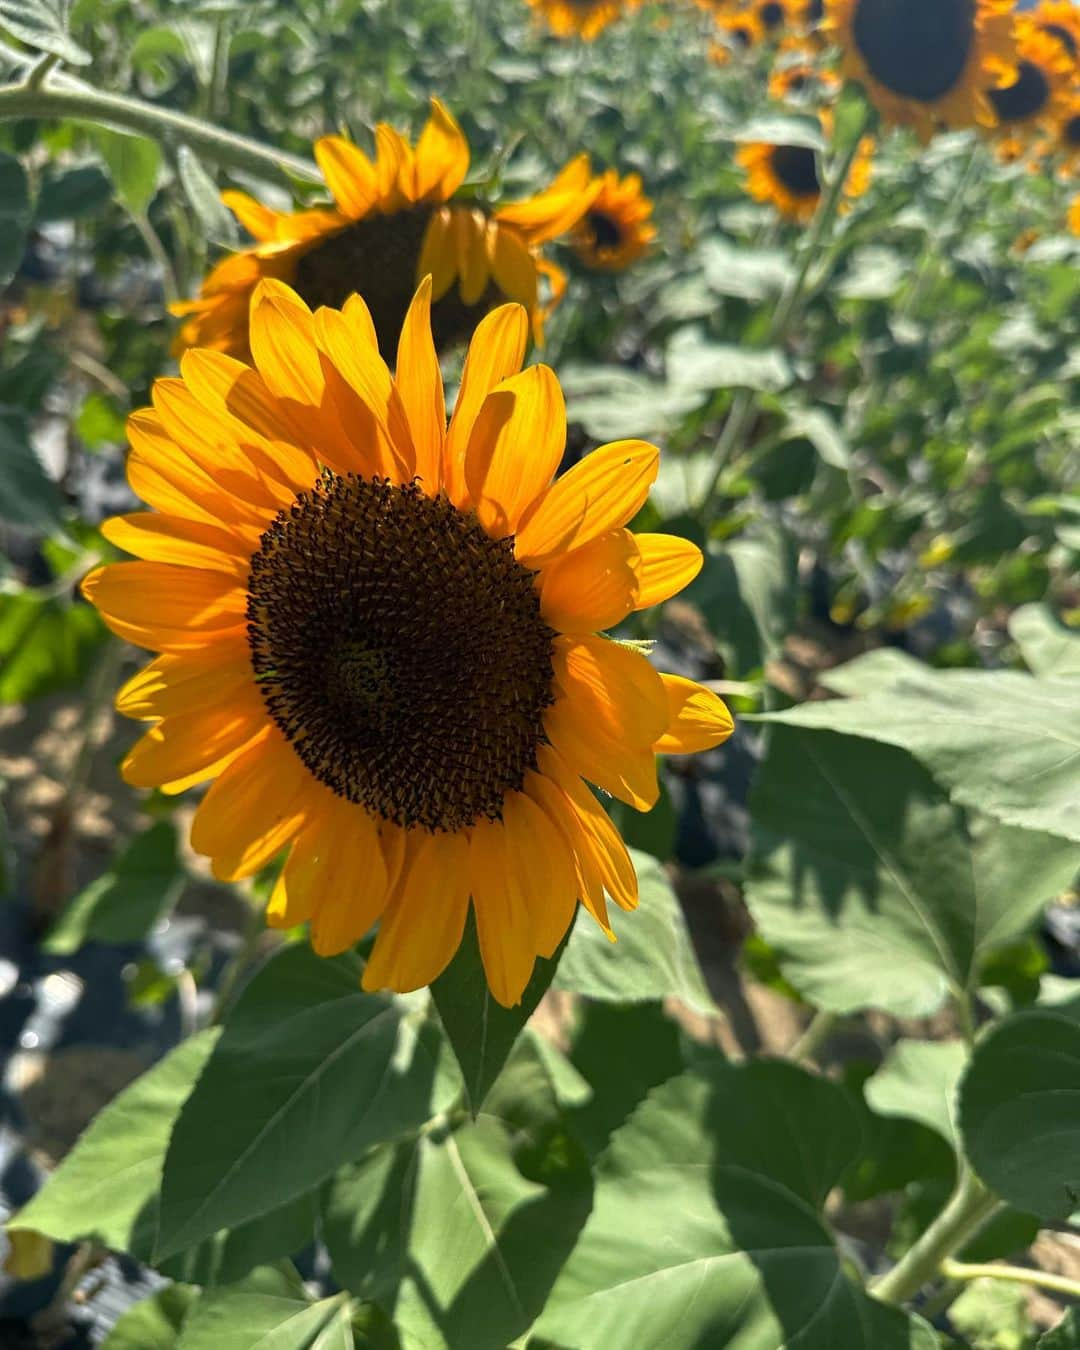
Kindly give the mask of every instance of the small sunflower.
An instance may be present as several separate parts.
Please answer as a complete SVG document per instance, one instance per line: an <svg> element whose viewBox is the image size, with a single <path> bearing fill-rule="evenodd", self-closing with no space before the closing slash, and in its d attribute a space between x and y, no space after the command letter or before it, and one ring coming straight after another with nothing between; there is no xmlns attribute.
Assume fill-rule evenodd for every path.
<svg viewBox="0 0 1080 1350"><path fill-rule="evenodd" d="M544 21L555 35L561 37L577 37L590 42L628 9L636 8L641 0L528 0L529 4Z"/></svg>
<svg viewBox="0 0 1080 1350"><path fill-rule="evenodd" d="M987 89L985 93L993 108L997 126L1007 134L1040 124L1045 125L1063 110L1075 71L1074 63L1065 44L1058 38L1045 31L1029 16L1016 19L1014 34L1014 52L1009 61L1000 65L998 86ZM991 60L990 66L993 70L996 63Z"/></svg>
<svg viewBox="0 0 1080 1350"><path fill-rule="evenodd" d="M755 19L765 37L771 39L778 39L792 23L792 6L790 0L752 0L748 8Z"/></svg>
<svg viewBox="0 0 1080 1350"><path fill-rule="evenodd" d="M564 278L540 253L540 246L571 228L589 205L592 177L586 155L573 160L546 190L526 200L488 208L468 199L454 199L469 168L469 146L459 126L442 104L433 99L431 115L414 148L390 125L377 125L375 161L344 137L328 136L315 143L315 155L336 205L330 208L278 213L242 192L226 191L222 199L256 241L255 246L226 258L207 276L196 299L173 306L173 312L186 318L175 341L177 354L193 346L213 348L246 360L249 354L247 324L252 292L261 278L286 281L311 305L340 305L354 291L364 295L382 345L392 350L418 279L429 272L433 278L433 329L439 350L466 338L480 318L502 300L516 300L528 309L539 341L545 315L561 293ZM545 308L539 294L539 277L548 276L553 296Z"/></svg>
<svg viewBox="0 0 1080 1350"><path fill-rule="evenodd" d="M598 634L679 591L701 568L700 550L676 536L632 534L624 525L644 505L660 453L640 440L604 445L552 482L565 448L566 418L558 380L544 365L521 370L529 327L523 307L497 307L475 329L449 429L430 318L432 284L425 278L405 315L393 377L379 354L373 320L361 297L314 312L282 281L261 280L251 299L252 368L216 350L186 352L179 378L156 381L152 408L130 418L129 483L154 509L106 522L106 537L141 560L102 566L82 586L115 633L160 655L126 684L116 699L121 713L153 723L122 764L128 782L173 793L215 779L194 815L191 839L221 880L247 877L288 851L266 915L279 929L310 921L313 949L325 956L347 949L380 920L364 986L406 991L430 983L455 954L471 902L488 982L500 1004L518 1002L537 957L553 954L581 902L610 936L604 894L628 910L638 902L635 875L619 833L586 782L643 811L658 799L655 754L699 751L727 739L733 723L720 698L683 677L658 674L640 652Z"/></svg>
<svg viewBox="0 0 1080 1350"><path fill-rule="evenodd" d="M768 86L770 97L777 101L821 104L833 100L839 93L841 86L839 79L833 72L804 61L799 61L794 64L774 67L770 77Z"/></svg>
<svg viewBox="0 0 1080 1350"><path fill-rule="evenodd" d="M763 40L764 34L756 15L750 9L716 14L715 21L720 34L720 41L711 45L709 51L710 58L717 64L726 64L733 55L742 55L749 52Z"/></svg>
<svg viewBox="0 0 1080 1350"><path fill-rule="evenodd" d="M609 170L601 177L599 190L591 205L576 227L571 240L578 257L589 267L604 270L617 271L626 268L644 254L656 236L656 230L651 221L653 204L643 191L640 176L632 173L621 180L615 170Z"/></svg>
<svg viewBox="0 0 1080 1350"><path fill-rule="evenodd" d="M958 127L994 123L994 113L984 93L994 60L1007 65L1011 55L1012 0L827 0L828 22L843 50L843 74L860 83L886 121L913 127L925 141L941 126Z"/></svg>
<svg viewBox="0 0 1080 1350"><path fill-rule="evenodd" d="M809 146L777 144L752 143L743 146L736 154L736 162L747 172L747 190L754 200L773 205L784 218L804 224L813 217L823 193L817 152ZM849 201L865 193L870 183L874 142L867 136L861 143L844 188L844 197ZM823 125L828 129L828 119L823 115Z"/></svg>
<svg viewBox="0 0 1080 1350"><path fill-rule="evenodd" d="M1073 0L1043 0L1031 13L1031 17L1037 26L1045 33L1061 42L1070 58L1075 63L1080 62L1080 10Z"/></svg>

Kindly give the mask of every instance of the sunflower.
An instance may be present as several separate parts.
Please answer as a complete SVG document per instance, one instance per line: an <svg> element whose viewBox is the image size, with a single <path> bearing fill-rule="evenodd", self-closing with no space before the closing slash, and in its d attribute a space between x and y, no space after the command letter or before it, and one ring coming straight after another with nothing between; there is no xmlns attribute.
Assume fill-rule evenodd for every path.
<svg viewBox="0 0 1080 1350"><path fill-rule="evenodd" d="M1073 63L1080 62L1080 10L1072 0L1043 0L1029 16L1043 32L1061 42Z"/></svg>
<svg viewBox="0 0 1080 1350"><path fill-rule="evenodd" d="M779 102L789 101L821 103L833 100L840 91L840 81L834 73L804 61L799 61L790 65L773 67L768 86L770 97Z"/></svg>
<svg viewBox="0 0 1080 1350"><path fill-rule="evenodd" d="M735 157L737 163L747 172L747 191L757 201L772 204L784 218L804 224L814 215L823 192L817 152L809 146L782 144L750 143L740 148ZM862 142L844 187L844 197L849 200L864 194L869 185L874 141L867 136ZM822 115L823 128L829 130L828 116Z"/></svg>
<svg viewBox="0 0 1080 1350"><path fill-rule="evenodd" d="M1002 77L997 87L990 88L985 92L994 110L997 125L1007 133L1039 124L1046 125L1063 111L1075 68L1066 46L1060 39L1045 31L1029 16L1016 19L1014 53L1011 62L1002 64L999 73ZM990 69L999 64L991 60Z"/></svg>
<svg viewBox="0 0 1080 1350"><path fill-rule="evenodd" d="M993 60L1008 64L1011 54L1012 0L827 0L828 22L843 48L843 73L863 85L869 98L888 122L912 126L925 141L942 125L952 127L994 123L994 113L984 93Z"/></svg>
<svg viewBox="0 0 1080 1350"><path fill-rule="evenodd" d="M748 52L763 40L764 34L760 22L751 10L740 10L729 13L721 13L715 16L716 25L721 35L721 41L712 45L709 51L710 57L718 64L725 64L733 54L743 54Z"/></svg>
<svg viewBox="0 0 1080 1350"><path fill-rule="evenodd" d="M792 22L792 8L790 0L751 0L749 11L754 17L766 38L778 38Z"/></svg>
<svg viewBox="0 0 1080 1350"><path fill-rule="evenodd" d="M601 177L599 190L590 207L578 224L572 236L572 243L579 258L590 267L614 271L626 268L644 254L657 234L650 220L654 204L643 192L639 175L631 174L620 180L615 170L609 170Z"/></svg>
<svg viewBox="0 0 1080 1350"><path fill-rule="evenodd" d="M198 346L249 359L247 324L252 291L263 277L287 282L310 304L340 305L354 291L364 295L383 347L393 349L419 276L433 275L433 329L439 350L466 338L482 316L503 299L516 300L528 309L539 342L545 315L561 294L565 279L539 252L541 245L573 227L591 201L592 177L586 155L573 160L546 190L526 200L490 208L456 196L469 168L469 146L459 126L442 104L433 99L431 115L414 148L389 125L377 125L375 162L344 137L328 136L315 143L315 155L336 205L330 208L278 213L242 192L226 191L222 199L256 241L255 246L226 258L205 279L198 298L173 306L173 312L186 318L176 340L176 353ZM549 279L553 295L546 309L539 297L539 276Z"/></svg>
<svg viewBox="0 0 1080 1350"><path fill-rule="evenodd" d="M1074 177L1080 164L1080 92L1074 92L1064 106L1061 115L1054 125L1051 139L1044 149L1048 154L1056 154L1061 157L1061 174L1066 177Z"/></svg>
<svg viewBox="0 0 1080 1350"><path fill-rule="evenodd" d="M132 488L155 509L106 522L106 537L141 560L102 566L82 586L116 634L160 654L120 690L118 710L152 723L122 765L128 782L173 793L214 778L194 817L191 840L222 880L247 877L289 850L266 915L279 929L310 921L313 948L325 956L347 949L381 919L364 986L408 991L431 982L456 952L471 899L490 989L502 1005L517 1003L537 957L553 954L581 902L610 936L604 893L627 910L637 903L635 874L615 826L585 781L643 811L657 800L655 753L687 753L722 743L733 723L715 694L679 676L658 674L639 651L597 634L680 590L700 570L700 550L676 536L629 533L624 524L644 505L660 452L639 440L603 445L553 483L567 431L561 388L547 366L520 369L527 342L527 311L513 304L494 309L474 331L450 428L430 322L432 285L424 278L403 323L393 378L379 354L372 317L360 296L313 313L294 289L265 279L253 291L250 330L253 368L212 349L186 352L179 378L156 381L152 408L131 416L128 473Z"/></svg>
<svg viewBox="0 0 1080 1350"><path fill-rule="evenodd" d="M637 8L641 0L528 0L529 4L544 21L553 33L560 37L576 36L586 41L592 41L607 27L629 9Z"/></svg>

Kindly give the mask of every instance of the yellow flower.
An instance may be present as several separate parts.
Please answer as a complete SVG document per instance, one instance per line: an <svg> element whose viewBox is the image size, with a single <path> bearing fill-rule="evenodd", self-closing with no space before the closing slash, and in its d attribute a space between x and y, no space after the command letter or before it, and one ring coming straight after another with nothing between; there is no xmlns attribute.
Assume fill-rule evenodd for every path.
<svg viewBox="0 0 1080 1350"><path fill-rule="evenodd" d="M572 240L576 253L588 266L605 270L622 270L642 256L656 236L656 230L650 219L654 205L643 192L639 175L631 174L620 180L615 170L608 170L599 181L599 189L589 209L576 227Z"/></svg>
<svg viewBox="0 0 1080 1350"><path fill-rule="evenodd" d="M769 96L777 101L820 102L832 101L840 91L840 82L834 73L803 61L799 61L794 64L774 67L769 80Z"/></svg>
<svg viewBox="0 0 1080 1350"><path fill-rule="evenodd" d="M528 0L529 4L544 21L553 33L560 37L576 36L586 41L591 41L628 9L637 8L641 0Z"/></svg>
<svg viewBox="0 0 1080 1350"><path fill-rule="evenodd" d="M1073 200L1069 209L1068 220L1070 229L1075 235L1080 235L1080 195Z"/></svg>
<svg viewBox="0 0 1080 1350"><path fill-rule="evenodd" d="M431 115L414 148L388 124L377 125L375 162L343 136L326 136L315 144L315 156L336 204L330 208L278 213L241 192L225 192L223 199L257 244L222 261L205 280L197 299L174 306L173 312L186 317L176 342L177 354L194 345L249 359L247 324L252 291L263 277L288 282L310 305L340 305L352 292L364 295L382 345L392 350L418 279L430 273L433 279L433 329L439 350L465 339L482 316L502 300L516 300L530 312L537 341L542 339L543 318L565 288L562 273L540 255L540 245L571 229L589 205L592 179L586 155L573 160L546 190L526 200L489 207L457 195L469 168L469 146L459 126L442 104L433 99ZM547 308L540 300L539 277L547 276L553 293Z"/></svg>
<svg viewBox="0 0 1080 1350"><path fill-rule="evenodd" d="M1019 17L1014 25L1014 52L1007 62L991 61L988 66L999 74L998 86L987 89L986 94L993 108L997 125L1008 133L1037 124L1045 125L1063 112L1075 72L1075 66L1066 46L1060 39L1045 31L1031 18Z"/></svg>
<svg viewBox="0 0 1080 1350"><path fill-rule="evenodd" d="M1050 142L1044 147L1047 153L1060 155L1061 159L1061 174L1067 178L1075 176L1080 165L1080 92L1075 92L1066 102L1059 117L1054 124Z"/></svg>
<svg viewBox="0 0 1080 1350"><path fill-rule="evenodd" d="M119 711L152 723L122 765L128 782L173 793L214 778L193 819L191 842L225 881L248 876L289 850L268 907L268 923L282 929L310 920L313 948L325 956L345 950L381 921L364 986L408 991L431 982L454 956L471 902L490 988L502 1005L517 1003L537 957L553 954L581 902L609 933L604 894L628 910L637 903L636 877L616 828L584 780L643 811L657 801L656 753L687 753L719 744L731 733L731 717L718 697L682 677L658 674L641 653L597 634L678 592L700 569L700 550L678 537L627 531L657 472L659 451L638 440L602 446L554 482L567 433L562 393L549 367L520 369L527 343L527 315L519 305L497 307L474 332L449 428L430 322L432 283L425 277L406 315L392 377L378 350L372 318L360 297L314 313L287 284L265 279L255 289L249 323L254 369L212 349L186 352L179 378L156 381L152 408L130 418L129 483L155 509L106 522L106 537L141 560L102 566L82 588L116 634L160 654L119 692Z"/></svg>
<svg viewBox="0 0 1080 1350"><path fill-rule="evenodd" d="M743 54L750 51L763 40L764 34L759 21L753 12L740 10L732 13L720 13L715 16L717 25L721 34L721 42L710 45L709 52L710 58L718 64L725 64L733 54Z"/></svg>
<svg viewBox="0 0 1080 1350"><path fill-rule="evenodd" d="M804 224L813 217L821 197L822 189L817 152L808 146L753 143L741 146L734 159L747 173L747 191L757 201L771 204L787 219ZM864 194L869 186L872 171L873 139L866 136L861 143L844 188L844 197L850 201ZM823 128L828 132L832 122L826 113L821 118Z"/></svg>
<svg viewBox="0 0 1080 1350"><path fill-rule="evenodd" d="M1041 30L1062 43L1073 62L1080 61L1080 10L1072 0L1043 0L1031 13L1031 17Z"/></svg>
<svg viewBox="0 0 1080 1350"><path fill-rule="evenodd" d="M790 0L751 0L748 10L755 18L763 34L768 38L779 38L786 28L792 24L793 16L793 8Z"/></svg>
<svg viewBox="0 0 1080 1350"><path fill-rule="evenodd" d="M887 122L912 126L925 141L941 126L958 127L994 123L994 114L984 92L994 59L1007 65L1011 52L1012 0L827 0L828 21L843 49L843 73L860 83Z"/></svg>

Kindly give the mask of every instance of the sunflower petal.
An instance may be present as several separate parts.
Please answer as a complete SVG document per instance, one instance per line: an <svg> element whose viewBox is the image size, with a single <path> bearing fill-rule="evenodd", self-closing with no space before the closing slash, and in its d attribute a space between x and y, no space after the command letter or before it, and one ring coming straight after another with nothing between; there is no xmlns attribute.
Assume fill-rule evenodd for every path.
<svg viewBox="0 0 1080 1350"><path fill-rule="evenodd" d="M726 741L734 730L734 723L728 708L718 696L698 683L677 675L664 674L660 676L664 686L669 708L669 719L666 731L657 741L654 748L657 754L687 754L709 749Z"/></svg>
<svg viewBox="0 0 1080 1350"><path fill-rule="evenodd" d="M117 547L143 560L167 563L226 573L245 583L248 575L248 555L236 537L217 527L205 523L148 512L138 512L106 520L100 527L102 535Z"/></svg>
<svg viewBox="0 0 1080 1350"><path fill-rule="evenodd" d="M176 794L195 784L217 776L266 730L267 715L257 694L252 698L244 698L238 689L217 704L166 718L148 731L137 741L122 763L121 772L125 781L139 788L158 788L168 794Z"/></svg>
<svg viewBox="0 0 1080 1350"><path fill-rule="evenodd" d="M634 608L637 599L640 558L634 536L622 529L607 532L568 553L560 555L540 571L541 612L552 627L567 633L594 632L609 628L621 621Z"/></svg>
<svg viewBox="0 0 1080 1350"><path fill-rule="evenodd" d="M495 222L491 253L491 270L497 284L504 296L523 305L531 312L538 304L538 273L536 259L516 231Z"/></svg>
<svg viewBox="0 0 1080 1350"><path fill-rule="evenodd" d="M398 347L395 383L404 404L415 452L415 472L429 495L436 496L440 490L446 420L442 374L431 333L431 278L427 275L420 283L404 320Z"/></svg>
<svg viewBox="0 0 1080 1350"><path fill-rule="evenodd" d="M122 715L137 719L154 719L189 713L245 694L246 687L253 685L247 637L239 634L233 638L220 640L195 651L158 656L137 672L122 687L115 698L115 707Z"/></svg>
<svg viewBox="0 0 1080 1350"><path fill-rule="evenodd" d="M434 97L431 101L431 114L418 139L415 156L416 193L419 200L431 199L445 202L451 197L467 176L470 159L468 143L459 125L443 104Z"/></svg>
<svg viewBox="0 0 1080 1350"><path fill-rule="evenodd" d="M526 776L525 790L563 837L570 849L577 896L611 942L616 940L608 918L602 878L594 860L594 850L576 809L561 786L543 773L533 773Z"/></svg>
<svg viewBox="0 0 1080 1350"><path fill-rule="evenodd" d="M139 561L105 565L92 571L80 586L84 597L97 607L112 631L138 645L161 651L178 651L202 647L217 635L230 633L245 625L246 591L234 575L156 562Z"/></svg>
<svg viewBox="0 0 1080 1350"><path fill-rule="evenodd" d="M448 292L456 277L458 264L454 227L454 216L450 207L443 207L433 213L424 234L417 270L418 279L430 274L432 281L432 301L438 301Z"/></svg>
<svg viewBox="0 0 1080 1350"><path fill-rule="evenodd" d="M641 559L638 590L634 605L634 609L644 609L666 600L679 592L699 574L704 560L700 548L690 541L674 535L638 533L634 536Z"/></svg>
<svg viewBox="0 0 1080 1350"><path fill-rule="evenodd" d="M544 728L549 740L574 772L639 811L649 811L656 803L659 793L655 756L652 749L629 744L613 735L603 726L590 718L588 706L575 703L573 699L562 697L545 711Z"/></svg>
<svg viewBox="0 0 1080 1350"><path fill-rule="evenodd" d="M502 821L483 821L473 828L469 849L469 869L480 951L488 984L495 999L505 1008L518 1004L535 964L535 942L532 922L523 892L514 882L519 860L510 856L508 833Z"/></svg>
<svg viewBox="0 0 1080 1350"><path fill-rule="evenodd" d="M511 865L511 883L520 890L530 922L532 947L538 955L549 959L562 940L573 918L577 901L577 888L571 850L565 837L549 819L541 807L527 793L513 792L505 796L503 817L508 859Z"/></svg>
<svg viewBox="0 0 1080 1350"><path fill-rule="evenodd" d="M560 636L553 644L555 677L572 707L575 720L585 727L597 727L618 741L637 747L651 747L668 728L670 717L667 695L662 680L645 656L613 641L592 635L580 635L572 638Z"/></svg>
<svg viewBox="0 0 1080 1350"><path fill-rule="evenodd" d="M253 238L260 241L269 241L276 237L278 222L282 214L266 206L248 194L237 190L227 190L221 193L221 200Z"/></svg>
<svg viewBox="0 0 1080 1350"><path fill-rule="evenodd" d="M353 220L359 220L369 212L378 197L377 171L368 156L356 145L341 136L324 136L314 144L314 154L319 167L340 211Z"/></svg>
<svg viewBox="0 0 1080 1350"><path fill-rule="evenodd" d="M311 941L317 955L329 957L351 948L374 924L386 905L388 876L375 821L361 806L335 798L315 824L316 838L294 866L287 885L309 889L314 895ZM298 850L294 847L290 863Z"/></svg>

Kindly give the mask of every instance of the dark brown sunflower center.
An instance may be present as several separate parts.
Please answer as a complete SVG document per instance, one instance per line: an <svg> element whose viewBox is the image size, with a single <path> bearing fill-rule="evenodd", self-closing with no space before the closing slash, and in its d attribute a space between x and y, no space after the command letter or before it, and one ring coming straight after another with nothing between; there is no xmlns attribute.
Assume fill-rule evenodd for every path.
<svg viewBox="0 0 1080 1350"><path fill-rule="evenodd" d="M251 561L247 617L252 665L269 713L313 775L337 794L398 825L456 832L482 818L499 819L506 792L521 787L525 772L535 766L544 710L552 701L552 632L542 620L532 573L515 561L511 539L491 539L473 516L461 513L444 498L430 499L420 487L328 473L271 523Z"/></svg>
<svg viewBox="0 0 1080 1350"><path fill-rule="evenodd" d="M976 0L858 0L854 22L854 41L872 76L893 93L921 102L933 102L952 91L963 77L975 39Z"/></svg>
<svg viewBox="0 0 1080 1350"><path fill-rule="evenodd" d="M591 211L586 214L585 227L593 247L599 249L614 249L622 242L622 232L619 222L604 211Z"/></svg>
<svg viewBox="0 0 1080 1350"><path fill-rule="evenodd" d="M759 18L764 28L768 31L774 30L784 22L785 12L783 5L779 3L765 3L760 7Z"/></svg>
<svg viewBox="0 0 1080 1350"><path fill-rule="evenodd" d="M1063 130L1063 137L1066 144L1075 147L1080 147L1080 114L1071 117L1065 122Z"/></svg>
<svg viewBox="0 0 1080 1350"><path fill-rule="evenodd" d="M1015 82L1003 88L988 90L988 96L1000 121L1008 123L1022 121L1039 113L1047 106L1050 94L1049 82L1040 67L1029 61L1021 61L1018 65L1018 77Z"/></svg>
<svg viewBox="0 0 1080 1350"><path fill-rule="evenodd" d="M1080 55L1080 49L1075 36L1066 26L1054 23L1044 23L1042 27L1044 32L1060 41L1065 48L1070 57L1074 60Z"/></svg>
<svg viewBox="0 0 1080 1350"><path fill-rule="evenodd" d="M772 149L771 163L774 176L789 193L800 197L816 195L821 191L815 152L810 148L798 146L777 146Z"/></svg>
<svg viewBox="0 0 1080 1350"><path fill-rule="evenodd" d="M351 294L360 293L371 313L382 354L392 360L407 309L416 289L418 265L427 228L434 210L429 206L419 206L387 214L373 214L324 239L299 259L293 286L312 309L322 305L339 308ZM479 320L501 298L493 284L475 305L465 306L456 283L432 307L432 333L439 352L469 337Z"/></svg>
<svg viewBox="0 0 1080 1350"><path fill-rule="evenodd" d="M825 10L824 0L809 0L804 9L804 21L815 26L824 18Z"/></svg>

